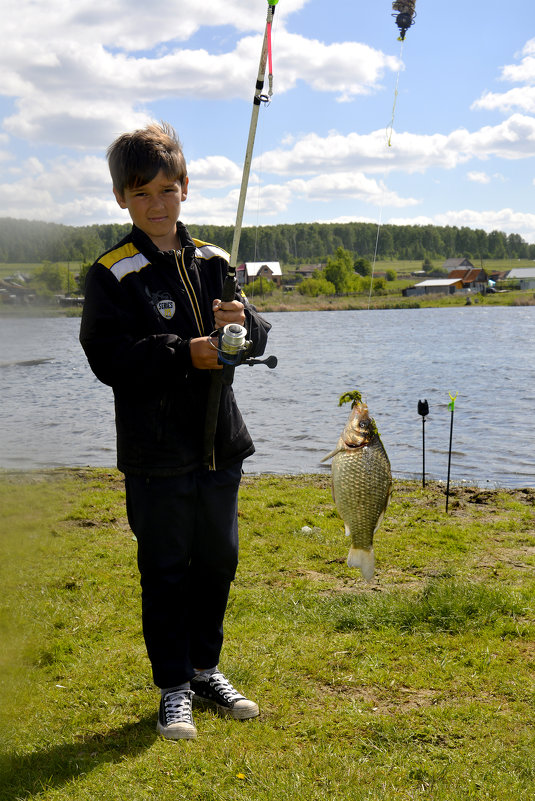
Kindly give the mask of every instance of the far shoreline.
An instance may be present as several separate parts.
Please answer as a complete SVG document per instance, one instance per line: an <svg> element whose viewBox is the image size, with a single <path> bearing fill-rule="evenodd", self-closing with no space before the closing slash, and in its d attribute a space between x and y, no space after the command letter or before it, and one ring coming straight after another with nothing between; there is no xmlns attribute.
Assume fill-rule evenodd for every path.
<svg viewBox="0 0 535 801"><path fill-rule="evenodd" d="M252 296L248 296L248 301L262 313L301 312L320 311L361 311L477 307L509 306L514 307L535 306L535 293L531 290L521 290L494 294L425 296L404 298L400 295L375 296L370 299L365 296L342 296L310 298L293 296L286 301ZM55 304L12 304L2 303L0 307L0 318L49 317L81 317L82 311L81 306L59 306Z"/></svg>

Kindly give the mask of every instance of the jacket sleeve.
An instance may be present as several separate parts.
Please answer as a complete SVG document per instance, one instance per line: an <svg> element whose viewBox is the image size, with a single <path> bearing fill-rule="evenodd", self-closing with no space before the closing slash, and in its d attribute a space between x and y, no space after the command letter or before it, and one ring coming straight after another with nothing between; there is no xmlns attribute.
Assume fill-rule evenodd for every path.
<svg viewBox="0 0 535 801"><path fill-rule="evenodd" d="M178 382L191 367L189 341L169 333L143 334L142 316L147 305L140 301L139 306L141 320L133 315L131 298L125 303L124 291L115 277L102 265L97 262L92 267L87 276L84 305L80 333L80 341L93 372L101 382L111 386L128 386L144 390L163 389Z"/></svg>
<svg viewBox="0 0 535 801"><path fill-rule="evenodd" d="M240 290L236 296L244 305L244 309L246 318L245 325L248 333L248 337L253 343L249 356L260 356L264 353L267 342L267 339L271 326L258 312L254 306L250 303L243 292Z"/></svg>

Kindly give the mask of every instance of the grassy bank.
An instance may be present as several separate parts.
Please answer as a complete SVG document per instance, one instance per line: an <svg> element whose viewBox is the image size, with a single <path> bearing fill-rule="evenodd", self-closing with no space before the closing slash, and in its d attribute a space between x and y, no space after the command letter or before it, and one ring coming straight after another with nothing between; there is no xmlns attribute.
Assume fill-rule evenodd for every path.
<svg viewBox="0 0 535 801"><path fill-rule="evenodd" d="M364 294L349 296L321 296L317 298L309 298L296 292L289 295L278 291L265 298L255 296L248 299L262 312L311 311L330 311L391 309L438 308L464 307L468 304L474 307L483 306L535 306L535 294L532 289L493 294L468 296L464 294L416 296L405 298L399 293L390 293L386 295L369 297Z"/></svg>
<svg viewBox="0 0 535 801"><path fill-rule="evenodd" d="M244 477L240 500L241 563L229 604L222 667L237 685L260 702L262 718L240 724L197 711L198 740L173 744L158 738L155 731L157 700L141 638L135 546L125 518L123 485L117 472L90 469L2 475L0 482L1 525L0 534L2 722L1 801L21 799L129 801L331 799L528 801L535 794L534 676L535 490L491 490L456 488L446 516L443 487L396 481L393 501L376 541L377 577L367 586L345 564L347 543L324 476Z"/></svg>
<svg viewBox="0 0 535 801"><path fill-rule="evenodd" d="M297 291L285 293L277 289L270 297L249 296L249 299L261 313L279 312L334 311L390 309L438 308L463 307L467 305L467 296L463 294L454 295L422 296L405 298L399 293L369 297L365 294L346 296L323 296L312 298L300 295ZM61 307L56 304L47 305L12 305L0 302L0 317L81 317L82 311L80 307ZM481 306L535 306L535 293L532 289L495 294L470 296L469 303L474 308Z"/></svg>

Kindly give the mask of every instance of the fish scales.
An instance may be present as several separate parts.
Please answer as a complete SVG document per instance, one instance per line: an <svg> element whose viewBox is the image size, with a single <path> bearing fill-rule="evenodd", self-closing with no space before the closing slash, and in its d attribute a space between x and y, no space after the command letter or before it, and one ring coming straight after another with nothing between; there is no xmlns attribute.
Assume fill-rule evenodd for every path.
<svg viewBox="0 0 535 801"><path fill-rule="evenodd" d="M334 456L332 466L333 495L340 516L349 530L353 548L370 549L373 543L373 537L384 513L391 481L390 463L380 438L376 435L370 445L352 450L345 449Z"/></svg>
<svg viewBox="0 0 535 801"><path fill-rule="evenodd" d="M373 577L375 566L373 547L373 537L380 525L389 502L392 488L392 481L390 463L373 419L369 415L367 405L362 402L360 393L354 392L341 396L340 405L348 400L353 400L352 410L334 451L324 459L332 458L332 492L336 507L344 523L346 532L352 541L347 565L360 568L364 578L368 580Z"/></svg>

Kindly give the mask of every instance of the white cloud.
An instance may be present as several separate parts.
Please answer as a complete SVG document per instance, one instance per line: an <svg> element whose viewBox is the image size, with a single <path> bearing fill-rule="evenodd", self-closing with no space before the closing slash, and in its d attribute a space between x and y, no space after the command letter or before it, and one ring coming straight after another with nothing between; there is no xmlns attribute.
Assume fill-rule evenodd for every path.
<svg viewBox="0 0 535 801"><path fill-rule="evenodd" d="M502 69L502 79L514 82L522 82L527 83L535 80L535 37L527 42L522 51L523 58L519 64L507 65Z"/></svg>
<svg viewBox="0 0 535 801"><path fill-rule="evenodd" d="M39 220L52 220L59 222L82 224L104 219L117 218L118 208L111 192L110 180L106 160L89 156L79 160L69 159L58 159L48 166L34 156L11 171L13 181L0 185L0 216Z"/></svg>
<svg viewBox="0 0 535 801"><path fill-rule="evenodd" d="M262 219L273 217L285 212L291 203L301 200L317 203L326 203L336 200L355 200L379 206L406 207L418 204L418 199L400 197L397 193L389 191L383 183L356 173L334 175L319 175L309 180L294 179L282 184L270 184L250 188L247 196L246 215L250 219L255 215ZM239 189L232 189L224 198L213 199L202 197L194 192L188 195L188 207L183 207L183 218L191 221L230 224L234 222L238 203ZM316 220L319 216L309 211Z"/></svg>
<svg viewBox="0 0 535 801"><path fill-rule="evenodd" d="M342 224L354 222L360 222L365 223L378 224L378 218L372 218L360 215L349 216L341 216L330 219L316 219L315 222L327 224Z"/></svg>
<svg viewBox="0 0 535 801"><path fill-rule="evenodd" d="M55 46L59 38L59 31L64 32L64 42L73 41L102 45L130 52L147 50L168 42L186 41L209 21L210 26L230 26L241 32L264 30L267 6L264 0L205 0L201 3L196 0L154 0L150 3L139 0L114 0L113 4L105 0L49 0L45 3L31 3L31 9L21 12L21 0L4 0L2 11L4 40L24 42L29 40L46 42L50 45L49 52L57 52ZM305 6L309 0L285 0L275 14L275 21L282 21Z"/></svg>
<svg viewBox="0 0 535 801"><path fill-rule="evenodd" d="M111 120L120 120L121 131L146 124L148 103L167 98L224 99L250 98L252 82L256 76L267 7L264 0L204 0L155 0L155 4L118 0L110 5L102 0L74 0L68 6L61 0L32 5L31 12L21 13L20 4L9 0L3 14L3 44L0 53L2 76L1 93L16 98L16 111L5 120L5 129L15 136L30 141L84 148L105 146L113 137ZM309 83L316 91L334 93L343 100L378 89L383 73L399 68L399 60L358 42L324 43L287 32L283 20L306 5L309 0L285 0L281 26L276 29L277 92L283 93L293 88L299 79ZM182 45L208 21L211 26L232 26L238 37L226 53L210 53L207 47L187 48ZM155 46L157 51L146 55Z"/></svg>
<svg viewBox="0 0 535 801"><path fill-rule="evenodd" d="M358 95L367 94L378 87L385 71L395 71L401 66L398 60L366 45L356 42L335 43L327 45L319 41L307 39L298 35L281 32L277 39L277 90L285 91L295 86L298 80L306 81L315 91L336 93L339 100L346 101Z"/></svg>
<svg viewBox="0 0 535 801"><path fill-rule="evenodd" d="M535 39L531 39L526 44L522 52L523 58L519 64L507 65L503 67L501 76L502 80L514 83L529 84L524 86L516 87L505 92L484 92L481 97L472 104L471 108L477 110L497 110L503 112L509 112L516 110L531 113L535 112L535 86L530 84L535 84Z"/></svg>
<svg viewBox="0 0 535 801"><path fill-rule="evenodd" d="M509 112L515 109L530 113L535 112L535 87L518 87L503 93L486 92L476 101L472 104L471 108L477 110L496 110L504 112Z"/></svg>
<svg viewBox="0 0 535 801"><path fill-rule="evenodd" d="M27 96L18 103L17 113L4 118L4 128L15 137L40 144L50 144L77 149L105 147L124 130L131 130L146 125L150 118L147 113L134 111L129 103L119 100L96 99L90 102L57 96L52 105L45 96L38 92Z"/></svg>
<svg viewBox="0 0 535 801"><path fill-rule="evenodd" d="M1 93L8 97L0 142L3 190L0 214L77 223L124 219L112 196L106 163L102 157L52 158L51 153L101 152L120 132L142 126L153 117L154 104L167 99L194 98L202 102L222 101L216 110L226 113L225 101L240 98L250 103L266 15L266 0L155 0L151 5L137 0L78 0L37 3L33 0L5 0L3 7L3 45L0 51ZM471 108L505 112L508 116L499 124L434 132L432 112L422 134L394 130L389 148L386 129L373 130L363 117L358 122L360 133L296 134L302 121L290 112L285 137L253 162L246 214L271 218L299 208L301 216L317 220L316 209L343 211L354 206L409 208L421 202L406 189L406 196L390 188L385 177L393 171L410 174L463 167L458 184L467 179L482 186L489 206L493 182L505 180L494 160L510 161L535 157L535 38L528 41L514 64L502 68L502 80L519 84L503 92L484 92ZM292 33L287 26L291 15L304 9L311 0L284 0L277 6L274 27L275 95L287 93L305 82L314 98L319 119L325 112L322 95L342 102L379 91L385 76L401 67L399 59L356 41L323 40L324 21L319 23L310 38ZM203 140L203 157L190 162L191 191L183 211L185 220L234 223L242 171L233 147L233 160L221 154L222 145L207 146ZM531 231L530 215L511 217L504 211L481 214L495 226L516 225ZM477 212L444 212L466 221L465 215L482 228ZM358 38L358 31L342 29L340 38ZM59 150L43 150L42 145L51 145ZM212 29L221 26L221 39Z"/></svg>
<svg viewBox="0 0 535 801"><path fill-rule="evenodd" d="M418 200L411 198L402 198L394 192L388 190L384 183L368 177L362 173L350 172L320 175L309 180L295 179L289 181L286 187L294 195L318 202L329 202L334 200L347 199L360 200L378 206L404 207L419 204Z"/></svg>
<svg viewBox="0 0 535 801"><path fill-rule="evenodd" d="M280 147L262 155L261 162L263 170L280 175L311 174L328 169L332 171L365 170L369 172L398 170L405 172L424 172L433 167L452 169L474 158L483 159L496 156L506 159L518 159L535 156L535 118L516 114L498 125L484 127L474 133L462 128L447 134L415 134L394 132L392 137L393 147L388 147L384 129L367 134L351 133L345 136L334 131L323 137L314 133L306 134L287 148Z"/></svg>
<svg viewBox="0 0 535 801"><path fill-rule="evenodd" d="M467 178L471 181L477 183L483 184L487 184L491 182L491 178L488 174L484 172L473 171L467 173Z"/></svg>
<svg viewBox="0 0 535 801"><path fill-rule="evenodd" d="M507 179L500 173L495 173L491 175L485 172L481 171L472 171L467 173L467 178L471 181L476 183L485 184L489 184L494 181L498 181L503 182Z"/></svg>
<svg viewBox="0 0 535 801"><path fill-rule="evenodd" d="M188 174L191 182L202 189L211 188L222 188L241 183L242 169L231 160L223 156L209 156L205 158L193 160L188 164Z"/></svg>
<svg viewBox="0 0 535 801"><path fill-rule="evenodd" d="M476 210L472 209L452 210L430 216L421 215L412 217L391 217L387 222L396 225L430 225L467 227L475 229L479 228L489 232L496 230L503 231L507 233L518 233L528 242L535 243L535 214L519 212L509 208L499 210Z"/></svg>

